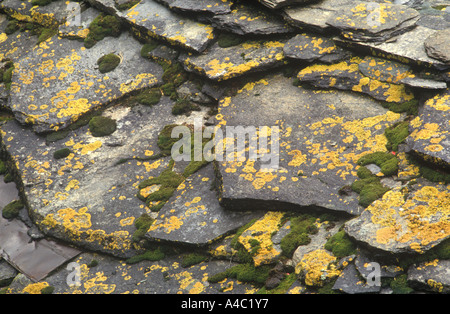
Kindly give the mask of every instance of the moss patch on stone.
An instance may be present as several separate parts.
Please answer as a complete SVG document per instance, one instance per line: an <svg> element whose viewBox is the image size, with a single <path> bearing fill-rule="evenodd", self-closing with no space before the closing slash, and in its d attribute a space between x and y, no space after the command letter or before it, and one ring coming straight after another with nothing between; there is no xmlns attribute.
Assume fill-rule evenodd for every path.
<svg viewBox="0 0 450 314"><path fill-rule="evenodd" d="M388 176L397 174L398 170L398 160L395 155L387 152L376 152L374 153L368 154L360 158L357 163L361 166L365 166L371 164L375 164L381 168L381 172L385 175Z"/></svg>
<svg viewBox="0 0 450 314"><path fill-rule="evenodd" d="M71 151L69 148L65 148L58 150L54 152L53 157L56 159L62 159L68 157L70 155Z"/></svg>
<svg viewBox="0 0 450 314"><path fill-rule="evenodd" d="M89 26L89 33L84 40L84 44L86 48L90 48L94 46L98 42L108 36L117 37L121 34L121 24L117 17L111 15L107 15L102 13L93 20Z"/></svg>
<svg viewBox="0 0 450 314"><path fill-rule="evenodd" d="M102 73L106 73L112 71L120 64L121 60L121 58L115 54L112 53L110 54L105 55L98 59L97 63L99 71Z"/></svg>
<svg viewBox="0 0 450 314"><path fill-rule="evenodd" d="M149 215L145 213L135 220L134 225L137 229L134 233L132 238L133 242L138 242L143 238L154 221L154 219L149 216Z"/></svg>
<svg viewBox="0 0 450 314"><path fill-rule="evenodd" d="M245 40L240 36L234 34L224 33L223 33L218 36L218 42L217 40L218 45L222 48L226 48L239 45L240 44Z"/></svg>
<svg viewBox="0 0 450 314"><path fill-rule="evenodd" d="M261 286L265 283L269 276L270 266L266 265L256 267L250 263L240 264L230 268L223 272L214 275L209 277L208 280L211 283L216 283L222 281L227 278L233 278L237 280L242 282L251 283Z"/></svg>
<svg viewBox="0 0 450 314"><path fill-rule="evenodd" d="M280 246L282 250L282 254L290 259L295 250L298 246L310 244L311 240L308 234L314 234L318 232L317 228L314 224L317 218L307 215L299 215L301 216L294 217L290 219L290 231L281 241Z"/></svg>
<svg viewBox="0 0 450 314"><path fill-rule="evenodd" d="M386 143L386 148L390 151L398 152L398 146L405 141L409 134L409 123L408 121L404 121L399 123L398 123L385 129L385 135L388 141L387 145Z"/></svg>
<svg viewBox="0 0 450 314"><path fill-rule="evenodd" d="M159 44L158 42L154 40L150 40L150 41L143 45L141 49L141 56L145 58L149 58L149 53L155 49Z"/></svg>
<svg viewBox="0 0 450 314"><path fill-rule="evenodd" d="M53 2L54 2L59 0L32 0L32 2L31 2L33 6L45 6Z"/></svg>
<svg viewBox="0 0 450 314"><path fill-rule="evenodd" d="M191 253L186 255L185 255L182 260L181 265L183 268L187 268L194 265L207 261L210 258L206 255L197 253Z"/></svg>
<svg viewBox="0 0 450 314"><path fill-rule="evenodd" d="M2 211L2 217L9 220L12 219L16 218L19 214L19 212L23 207L24 209L24 204L19 200L15 200L5 206Z"/></svg>
<svg viewBox="0 0 450 314"><path fill-rule="evenodd" d="M93 136L96 137L101 137L109 135L115 132L117 126L115 120L108 117L98 116L94 116L89 122L89 129Z"/></svg>
<svg viewBox="0 0 450 314"><path fill-rule="evenodd" d="M328 251L332 252L335 257L340 258L348 256L356 253L356 246L350 239L346 234L344 230L341 230L331 237L326 243L324 247Z"/></svg>

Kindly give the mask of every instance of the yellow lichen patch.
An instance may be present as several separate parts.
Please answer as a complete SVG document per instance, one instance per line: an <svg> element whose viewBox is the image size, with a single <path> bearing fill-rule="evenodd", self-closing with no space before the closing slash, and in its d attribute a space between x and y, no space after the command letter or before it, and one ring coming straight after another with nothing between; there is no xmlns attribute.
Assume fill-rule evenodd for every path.
<svg viewBox="0 0 450 314"><path fill-rule="evenodd" d="M282 212L276 212L270 211L257 221L250 227L239 237L238 241L250 252L252 251L254 241L258 241L258 249L253 256L253 260L256 267L265 264L273 262L281 253L275 249L271 238L274 232L278 231L281 221L284 216Z"/></svg>
<svg viewBox="0 0 450 314"><path fill-rule="evenodd" d="M42 289L43 289L49 286L50 285L46 282L38 282L36 283L30 284L23 288L22 293L33 294L41 294Z"/></svg>
<svg viewBox="0 0 450 314"><path fill-rule="evenodd" d="M122 83L119 89L121 93L125 94L137 89L153 85L153 84L157 83L157 78L153 75L150 73L143 73L136 75L136 76L132 81L131 83Z"/></svg>
<svg viewBox="0 0 450 314"><path fill-rule="evenodd" d="M299 263L296 267L296 274L301 272L305 274L305 284L309 286L322 286L327 279L334 278L340 275L341 271L337 269L335 265L333 264L337 259L327 251L323 249L319 249L306 254L305 254Z"/></svg>

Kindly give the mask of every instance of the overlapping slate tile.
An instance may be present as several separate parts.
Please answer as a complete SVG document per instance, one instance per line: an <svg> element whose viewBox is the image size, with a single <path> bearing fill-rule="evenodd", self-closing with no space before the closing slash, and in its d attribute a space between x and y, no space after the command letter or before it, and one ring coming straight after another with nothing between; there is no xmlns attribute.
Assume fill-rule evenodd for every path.
<svg viewBox="0 0 450 314"><path fill-rule="evenodd" d="M258 0L259 2L268 7L272 9L278 9L282 7L290 5L303 4L309 2L309 0Z"/></svg>
<svg viewBox="0 0 450 314"><path fill-rule="evenodd" d="M276 148L268 146L269 151L256 159L244 152L230 151L245 159L241 161L223 156L217 163L222 182L221 195L222 204L228 208L238 208L242 207L278 209L311 207L334 210L339 212L357 214L361 212L357 195L351 193L347 195L339 192L341 188L352 183L356 178L356 161L366 153L385 150L386 139L383 133L384 128L398 121L402 115L386 111L376 101L357 94L331 90L327 91L311 90L293 86L289 80L280 76L272 76L257 82L249 83L240 90L236 96L224 98L219 105L219 113L216 118L225 138L226 127L249 127L246 132L250 132L254 126L258 130L264 127L280 127L279 154L270 154L270 150ZM254 143L246 141L246 149L256 148ZM271 167L270 162L276 164L279 159L278 169ZM274 140L263 136L259 139ZM250 133L250 138L256 136Z"/></svg>
<svg viewBox="0 0 450 314"><path fill-rule="evenodd" d="M426 101L419 115L410 122L410 134L407 140L408 145L415 151L429 159L429 161L434 162L445 167L449 165L450 161L450 92L447 88L447 90Z"/></svg>
<svg viewBox="0 0 450 314"><path fill-rule="evenodd" d="M212 16L230 13L232 5L234 4L234 0L157 0L157 2L164 4L174 11L178 11L182 13L191 13Z"/></svg>
<svg viewBox="0 0 450 314"><path fill-rule="evenodd" d="M81 116L93 110L101 108L110 102L136 90L158 84L162 75L162 68L158 64L146 61L140 55L141 44L125 31L118 39L110 37L105 38L100 44L89 49L85 48L82 42L62 38L55 36L33 48L28 55L24 56L15 63L11 88L11 103L10 108L20 122L31 124L36 132L47 132L64 128L75 121ZM111 53L121 56L121 62L113 71L106 73L100 73L97 63L101 56Z"/></svg>
<svg viewBox="0 0 450 314"><path fill-rule="evenodd" d="M280 66L284 64L284 59L283 48L286 41L249 41L236 46L226 48L222 48L216 43L205 53L200 55L186 54L181 54L179 60L187 71L199 74L213 81L222 81L256 72L260 72Z"/></svg>
<svg viewBox="0 0 450 314"><path fill-rule="evenodd" d="M358 241L362 242L371 247L383 251L395 254L404 253L423 253L450 237L450 224L447 219L450 208L450 189L447 185L431 184L425 181L408 188L395 188L385 194L382 199L374 202L358 217L353 219L346 223L345 228L347 234Z"/></svg>
<svg viewBox="0 0 450 314"><path fill-rule="evenodd" d="M429 262L418 264L412 265L408 270L408 282L412 287L417 288L421 290L428 291L433 293L437 293L448 294L450 290L450 276L448 275L450 271L450 261L446 260L440 260L436 259Z"/></svg>
<svg viewBox="0 0 450 314"><path fill-rule="evenodd" d="M424 43L427 54L431 57L440 60L450 66L450 45L449 41L450 33L450 28L442 30L438 31L427 38Z"/></svg>
<svg viewBox="0 0 450 314"><path fill-rule="evenodd" d="M82 39L86 38L89 33L89 25L101 12L92 7L90 7L83 11L79 10L75 7L74 14L62 24L58 28L59 35L62 37L66 37L76 39Z"/></svg>
<svg viewBox="0 0 450 314"><path fill-rule="evenodd" d="M210 164L197 172L182 184L171 199L160 211L157 218L148 231L147 236L152 239L168 241L174 243L189 244L197 246L204 246L225 235L237 229L251 220L262 215L262 213L258 212L245 211L245 207L240 211L227 211L221 207L217 198L217 192L212 188L215 178L213 166Z"/></svg>

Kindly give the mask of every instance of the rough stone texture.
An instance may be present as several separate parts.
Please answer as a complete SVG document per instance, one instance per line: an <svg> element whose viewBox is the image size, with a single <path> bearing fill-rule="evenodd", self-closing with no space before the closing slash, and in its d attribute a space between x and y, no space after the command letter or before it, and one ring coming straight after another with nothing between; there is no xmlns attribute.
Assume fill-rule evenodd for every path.
<svg viewBox="0 0 450 314"><path fill-rule="evenodd" d="M327 21L327 24L339 29L343 37L354 41L375 42L383 42L393 37L404 33L414 27L419 17L419 13L415 10L402 5L394 5L382 3L366 2L355 2L350 5L342 7Z"/></svg>
<svg viewBox="0 0 450 314"><path fill-rule="evenodd" d="M383 128L399 120L400 115L385 111L377 102L359 95L336 91L314 91L293 86L289 80L280 76L274 76L267 79L249 83L240 90L236 96L224 98L219 105L218 124L222 126L222 135L227 137L225 127L234 126L250 127L257 126L280 127L280 152L272 155L279 158L279 168L264 172L264 168L271 170L268 160L250 158L247 153L235 152L238 156L246 158L238 162L235 157L230 160L222 156L222 160L217 162L222 180L221 201L227 207L278 208L296 208L304 206L315 206L355 214L361 211L356 194L340 195L339 190L344 186L352 183L356 177L356 162L359 157L371 151L383 151L385 140L383 133ZM256 148L254 143L247 143L248 147ZM267 154L262 158L272 157Z"/></svg>
<svg viewBox="0 0 450 314"><path fill-rule="evenodd" d="M373 285L369 284L366 280L362 279L360 274L357 269L354 263L352 263L345 267L333 286L333 290L337 290L349 294L356 294L375 293L380 292L381 286Z"/></svg>
<svg viewBox="0 0 450 314"><path fill-rule="evenodd" d="M327 63L332 63L341 61L350 56L350 53L339 47L329 38L318 36L310 36L305 33L303 34L299 34L289 40L286 44L283 49L285 56L292 59L312 62L316 60Z"/></svg>
<svg viewBox="0 0 450 314"><path fill-rule="evenodd" d="M449 122L450 118L450 90L447 90L426 101L419 115L410 122L410 134L407 140L409 147L413 150L421 154L426 156L425 158L442 166L448 166L450 162L450 126Z"/></svg>
<svg viewBox="0 0 450 314"><path fill-rule="evenodd" d="M411 266L408 270L408 282L414 287L419 289L436 293L448 294L450 291L450 260L435 260L430 262L429 262Z"/></svg>
<svg viewBox="0 0 450 314"><path fill-rule="evenodd" d="M77 39L82 39L86 38L89 32L89 26L92 21L101 13L94 8L90 7L83 11L82 11L76 7L75 8L73 15L62 24L58 28L59 35L62 37L65 37Z"/></svg>
<svg viewBox="0 0 450 314"><path fill-rule="evenodd" d="M217 15L212 18L212 24L215 28L240 35L272 35L288 33L294 31L291 27L287 25L285 21L276 15L271 14L256 7L252 7L247 5L239 5L228 14L222 15Z"/></svg>
<svg viewBox="0 0 450 314"><path fill-rule="evenodd" d="M425 183L413 185L411 192L396 188L387 192L382 199L374 202L358 217L346 222L345 231L353 238L366 244L370 247L395 254L404 253L423 253L450 237L450 225L447 218L450 208L450 190L446 185L429 184Z"/></svg>
<svg viewBox="0 0 450 314"><path fill-rule="evenodd" d="M359 63L358 67L359 71L364 75L372 79L378 80L384 82L399 84L401 80L412 74L412 70L409 66L396 62L379 58L367 56Z"/></svg>
<svg viewBox="0 0 450 314"><path fill-rule="evenodd" d="M226 14L231 12L231 8L234 3L235 2L232 0L176 0L169 1L159 1L168 4L169 8L175 11L190 13L200 14L217 15Z"/></svg>
<svg viewBox="0 0 450 314"><path fill-rule="evenodd" d="M449 40L450 36L450 29L444 29L446 30L441 30L431 35L426 39L424 43L427 54L431 57L440 60L450 66L450 44Z"/></svg>
<svg viewBox="0 0 450 314"><path fill-rule="evenodd" d="M250 73L259 72L283 65L284 56L283 51L284 41L251 41L235 46L226 48L222 48L216 43L209 49L207 53L199 55L183 54L180 56L180 60L183 64L186 70L192 72L205 76L209 79L215 81L223 81Z"/></svg>
<svg viewBox="0 0 450 314"><path fill-rule="evenodd" d="M414 99L413 93L402 85L385 82L380 80L386 80L393 75L391 73L388 77L385 75L380 77L381 71L376 72L378 79L373 79L375 73L367 73L373 77L366 76L359 70L361 63L365 63L359 57L355 57L348 61L343 61L339 63L330 65L313 65L305 68L300 71L297 76L300 82L308 83L321 88L332 88L344 90L349 90L362 93L367 94L374 98L382 101L402 103ZM390 79L395 81L399 78L405 77L408 72Z"/></svg>
<svg viewBox="0 0 450 314"><path fill-rule="evenodd" d="M210 164L196 173L180 186L174 195L158 214L157 218L148 231L147 236L152 239L162 240L198 246L204 246L222 236L235 230L261 214L257 212L232 212L224 210L220 205L217 198L216 191L210 188L214 182L215 178L213 166Z"/></svg>
<svg viewBox="0 0 450 314"><path fill-rule="evenodd" d="M146 62L140 55L141 45L126 32L118 38L106 37L100 44L88 49L84 48L83 43L55 36L43 43L15 64L15 68L12 79L10 108L20 122L31 124L36 132L48 132L64 128L78 119L83 115L127 94L142 88L153 86L161 81L162 67L152 62ZM110 72L102 74L98 69L97 62L99 58L109 53L114 53L121 56L121 62L117 68Z"/></svg>
<svg viewBox="0 0 450 314"><path fill-rule="evenodd" d="M268 7L272 9L278 9L285 6L291 5L304 4L310 2L310 0L258 0L259 2Z"/></svg>

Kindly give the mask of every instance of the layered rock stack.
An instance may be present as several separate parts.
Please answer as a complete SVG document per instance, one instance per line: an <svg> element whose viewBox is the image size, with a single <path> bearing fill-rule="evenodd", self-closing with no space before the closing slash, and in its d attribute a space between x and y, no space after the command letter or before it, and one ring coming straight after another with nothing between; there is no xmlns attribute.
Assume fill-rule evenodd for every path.
<svg viewBox="0 0 450 314"><path fill-rule="evenodd" d="M158 0L19 1L0 0L0 58L1 152L7 175L17 183L30 227L38 229L41 237L50 237L83 251L74 261L81 267L81 285L66 285L67 271L60 269L35 283L26 272L18 274L5 265L15 263L11 258L0 262L10 275L2 284L6 293L40 293L54 287L53 293L247 293L251 292L294 293L411 293L415 291L445 293L450 291L450 132L450 2L442 0L394 1L324 0L320 1ZM185 149L203 149L211 143L203 131L214 129L221 145L227 148L225 158L177 160L171 151L178 141L177 126L190 134ZM243 131L244 139L227 133L230 129Z"/></svg>

